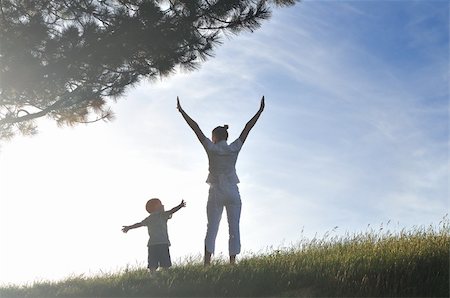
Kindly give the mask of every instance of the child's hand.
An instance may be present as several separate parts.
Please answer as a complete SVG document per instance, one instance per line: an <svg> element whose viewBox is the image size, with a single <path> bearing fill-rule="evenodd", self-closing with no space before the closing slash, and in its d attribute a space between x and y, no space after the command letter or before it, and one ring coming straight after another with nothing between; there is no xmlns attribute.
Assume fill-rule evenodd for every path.
<svg viewBox="0 0 450 298"><path fill-rule="evenodd" d="M129 230L130 229L129 226L123 226L122 231L125 233L127 233Z"/></svg>

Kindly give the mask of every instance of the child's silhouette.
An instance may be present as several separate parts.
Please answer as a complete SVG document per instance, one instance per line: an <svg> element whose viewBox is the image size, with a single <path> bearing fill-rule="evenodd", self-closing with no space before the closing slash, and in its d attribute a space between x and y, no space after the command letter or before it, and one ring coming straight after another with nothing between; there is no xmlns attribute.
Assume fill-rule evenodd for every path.
<svg viewBox="0 0 450 298"><path fill-rule="evenodd" d="M171 215L186 206L184 200L177 206L168 211L164 211L164 207L159 199L153 198L146 203L146 210L151 214L141 222L128 226L123 226L122 231L126 234L130 229L134 229L140 227L147 226L149 235L148 246L148 268L152 274L158 267L167 268L172 266L169 249L170 243L167 228L167 221L173 216Z"/></svg>

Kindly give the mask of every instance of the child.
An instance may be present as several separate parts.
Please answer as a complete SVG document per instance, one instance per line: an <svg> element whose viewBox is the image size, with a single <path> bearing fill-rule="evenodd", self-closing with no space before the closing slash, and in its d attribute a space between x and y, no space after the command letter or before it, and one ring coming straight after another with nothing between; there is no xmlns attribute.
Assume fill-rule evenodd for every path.
<svg viewBox="0 0 450 298"><path fill-rule="evenodd" d="M141 222L128 226L123 226L122 232L127 233L130 229L134 229L140 227L147 226L149 235L148 248L148 268L152 274L158 267L167 268L171 266L171 262L169 250L170 243L167 230L167 220L171 218L173 214L186 205L183 199L179 205L168 211L164 211L164 207L159 199L155 198L150 200L146 204L146 210L151 214Z"/></svg>

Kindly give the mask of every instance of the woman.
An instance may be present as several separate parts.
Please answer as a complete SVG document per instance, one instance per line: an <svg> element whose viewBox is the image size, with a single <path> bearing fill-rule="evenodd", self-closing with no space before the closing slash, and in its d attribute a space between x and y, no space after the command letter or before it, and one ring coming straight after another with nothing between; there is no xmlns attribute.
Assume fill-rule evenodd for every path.
<svg viewBox="0 0 450 298"><path fill-rule="evenodd" d="M206 151L208 156L209 164L209 174L206 182L210 185L207 207L207 231L205 239L205 245L204 264L209 265L211 261L211 255L214 254L215 246L215 242L224 206L226 210L229 228L229 249L230 263L234 264L236 259L236 255L240 253L241 248L240 239L239 225L241 210L241 201L238 186L239 180L235 170L235 166L239 152L249 133L259 118L265 107L264 97L263 95L259 110L250 120L245 126L238 139L230 144L227 143L228 135L228 125L220 126L216 127L212 132L211 140L205 136L196 122L191 118L187 114L182 108L178 96L177 99L177 108L183 117L194 132Z"/></svg>

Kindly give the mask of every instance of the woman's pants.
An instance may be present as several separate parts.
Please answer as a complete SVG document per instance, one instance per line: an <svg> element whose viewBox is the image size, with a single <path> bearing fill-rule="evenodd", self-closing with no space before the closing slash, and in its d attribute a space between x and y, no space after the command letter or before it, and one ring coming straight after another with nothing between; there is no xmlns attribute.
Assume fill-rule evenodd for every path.
<svg viewBox="0 0 450 298"><path fill-rule="evenodd" d="M207 227L207 231L205 239L205 247L207 251L213 254L215 250L215 243L224 206L226 210L229 230L229 254L230 256L239 254L241 249L239 225L241 210L241 202L239 190L237 184L210 184L209 195L207 205L207 216L208 222Z"/></svg>

